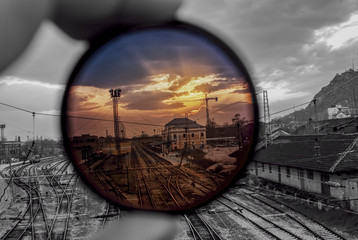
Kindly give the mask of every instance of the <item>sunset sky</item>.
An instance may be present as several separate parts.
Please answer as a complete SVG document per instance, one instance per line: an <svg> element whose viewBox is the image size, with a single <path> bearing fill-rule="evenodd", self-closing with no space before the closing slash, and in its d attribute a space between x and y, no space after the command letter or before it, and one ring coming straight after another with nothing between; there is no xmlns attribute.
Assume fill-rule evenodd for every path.
<svg viewBox="0 0 358 240"><path fill-rule="evenodd" d="M190 33L164 29L156 30L149 30L114 39L107 45L98 50L95 54L83 67L73 84L69 97L69 110L68 115L112 119L112 103L108 89L113 88L118 88L122 90L119 106L119 113L121 120L149 124L154 124L152 126L125 124L127 137L138 136L144 131L150 135L154 134L154 129L159 133L160 125L163 126L175 117L184 117L187 112L191 120L197 120L201 125L206 125L205 110L205 92L210 97L218 97L218 102L209 100L209 110L214 114L210 115L219 125L229 121L238 113L249 121L253 119L250 88L241 73L221 50L206 39ZM90 133L98 135L104 135L107 128L110 134L114 134L112 123L95 121L72 119L74 132L70 135L77 135L81 133Z"/></svg>

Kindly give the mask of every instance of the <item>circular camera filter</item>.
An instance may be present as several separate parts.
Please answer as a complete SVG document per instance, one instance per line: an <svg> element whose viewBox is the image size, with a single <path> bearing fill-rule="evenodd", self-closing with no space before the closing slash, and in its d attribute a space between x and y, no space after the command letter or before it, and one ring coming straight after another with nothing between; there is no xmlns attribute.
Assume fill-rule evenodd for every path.
<svg viewBox="0 0 358 240"><path fill-rule="evenodd" d="M246 69L236 54L226 45L216 37L196 27L179 22L167 25L141 27L112 33L93 42L89 50L80 61L71 76L64 97L62 113L62 128L65 145L68 155L79 173L94 190L106 199L125 207L129 208L175 212L194 208L206 202L225 189L242 174L253 152L257 129L257 109L253 85Z"/></svg>

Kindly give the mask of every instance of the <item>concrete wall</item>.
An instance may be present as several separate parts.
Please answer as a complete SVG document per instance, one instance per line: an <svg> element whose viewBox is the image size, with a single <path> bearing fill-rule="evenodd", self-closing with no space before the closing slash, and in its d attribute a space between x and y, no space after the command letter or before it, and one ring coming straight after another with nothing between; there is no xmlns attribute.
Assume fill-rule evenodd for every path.
<svg viewBox="0 0 358 240"><path fill-rule="evenodd" d="M296 168L290 167L290 173L288 178L287 173L287 168L285 167L272 164L264 163L257 163L257 176L271 181L276 182L292 187L306 191L316 193L322 193L320 172L313 172L313 179L308 179L308 174L306 170L302 170L303 172L303 177L299 177L299 170ZM256 175L255 165L253 162L249 167L250 174ZM282 177L279 180L279 174ZM270 170L270 164L271 166L271 173ZM279 170L280 167L280 172Z"/></svg>
<svg viewBox="0 0 358 240"><path fill-rule="evenodd" d="M313 172L313 179L309 179L308 177L308 173L305 169L304 171L304 175L305 173L304 179L305 183L304 184L304 188L303 190L310 192L321 194L322 192L321 178L321 174L317 172Z"/></svg>
<svg viewBox="0 0 358 240"><path fill-rule="evenodd" d="M290 170L289 169L290 173L288 178L287 173L287 168L285 167L281 167L281 183L285 185L293 187L299 189L301 189L301 182L298 176L298 172L296 168L289 168Z"/></svg>
<svg viewBox="0 0 358 240"><path fill-rule="evenodd" d="M349 203L351 210L356 211L358 211L358 182L357 178L356 180L348 180L347 183L346 192L347 190L347 196L349 196L349 199L352 199Z"/></svg>
<svg viewBox="0 0 358 240"><path fill-rule="evenodd" d="M348 178L353 176L346 175L330 174L329 177L329 181L333 185L327 185L330 193L329 197L342 200L351 200L347 201L348 205L352 211L358 211L358 178L350 179ZM313 171L313 179L308 179L308 170L302 169L303 173L303 177L300 178L299 169L290 167L290 173L288 178L287 173L287 168L280 166L281 179L280 183L288 186L309 192L318 194L322 194L322 188L321 173ZM269 164L256 163L251 163L248 167L249 174L257 176L261 178L269 180L275 182L279 182L279 176L278 165L271 164L271 174L269 168Z"/></svg>
<svg viewBox="0 0 358 240"><path fill-rule="evenodd" d="M343 187L336 187L330 186L330 192L332 197L343 200L346 199L347 195L346 191L347 191L344 186L348 185L347 184L347 180L343 180L342 181L341 176L335 175L330 175L330 182L337 183L338 183Z"/></svg>

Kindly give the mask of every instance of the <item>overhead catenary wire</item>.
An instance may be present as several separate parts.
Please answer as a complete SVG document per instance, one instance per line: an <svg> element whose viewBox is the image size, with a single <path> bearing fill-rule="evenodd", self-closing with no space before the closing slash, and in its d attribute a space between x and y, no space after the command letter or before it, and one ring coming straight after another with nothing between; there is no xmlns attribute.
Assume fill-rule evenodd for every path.
<svg viewBox="0 0 358 240"><path fill-rule="evenodd" d="M211 112L211 116L215 115L218 112L234 105L239 103L243 103L244 101L245 100L249 98L252 99L252 95L251 94L248 96L246 96L238 101L231 103L215 110L216 111ZM197 120L201 119L206 116L203 116L196 119Z"/></svg>
<svg viewBox="0 0 358 240"><path fill-rule="evenodd" d="M313 102L313 100L308 102L307 102L297 105L295 105L295 106L284 109L270 114L270 116L278 114L289 110L294 109L301 106L308 104L311 104L309 103ZM260 119L263 118L265 117L260 117Z"/></svg>
<svg viewBox="0 0 358 240"><path fill-rule="evenodd" d="M25 112L38 115L45 116L61 117L61 114L56 114L37 112L31 111L26 109L20 108L16 106L0 102L0 105L2 105L15 109ZM113 119L94 118L90 117L76 116L69 115L65 115L65 117L70 118L83 119L87 120L102 121L113 122ZM125 121L120 121L120 122L128 124L144 125L151 126L156 126L163 127L163 125L157 124L143 123L139 122Z"/></svg>
<svg viewBox="0 0 358 240"><path fill-rule="evenodd" d="M317 96L317 98L315 98L308 102L300 104L301 105L296 105L296 106L281 110L274 113L270 114L270 116L287 111L306 104L314 102L332 92L338 89L348 83L357 78L358 78L358 75L357 75L353 77L344 82L338 86L332 89L327 92L326 92L320 96ZM260 119L263 118L262 116ZM260 93L263 91L259 92Z"/></svg>
<svg viewBox="0 0 358 240"><path fill-rule="evenodd" d="M102 105L100 109L97 111L93 117L97 117L97 116L103 108L109 101L110 103L111 98L109 98L106 103ZM89 124L91 120L88 120L88 121L83 124L83 125L78 128L81 129L85 126Z"/></svg>
<svg viewBox="0 0 358 240"><path fill-rule="evenodd" d="M8 125L12 127L20 130L24 132L31 133L31 130L26 129L18 126L11 123L3 122L5 121L0 121L0 123L2 123Z"/></svg>

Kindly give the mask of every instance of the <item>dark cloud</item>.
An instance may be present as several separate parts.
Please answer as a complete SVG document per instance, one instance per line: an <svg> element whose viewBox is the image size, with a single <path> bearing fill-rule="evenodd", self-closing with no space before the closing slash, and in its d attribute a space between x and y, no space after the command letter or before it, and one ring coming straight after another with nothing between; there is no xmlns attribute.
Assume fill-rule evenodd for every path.
<svg viewBox="0 0 358 240"><path fill-rule="evenodd" d="M93 95L79 95L78 93L74 92L70 92L68 98L69 101L67 107L68 105L67 110L68 112L77 111L75 112L85 111L90 111L96 109L98 109L102 106L92 100L96 97Z"/></svg>
<svg viewBox="0 0 358 240"><path fill-rule="evenodd" d="M121 103L125 104L125 108L131 110L131 109L142 110L151 110L168 109L172 109L184 107L184 103L179 103L165 104L160 101L162 101L171 97L175 95L173 93L161 92L152 92L146 91L144 92L139 92L130 94L121 98Z"/></svg>
<svg viewBox="0 0 358 240"><path fill-rule="evenodd" d="M349 19L358 10L358 2L353 0L346 1L324 0L305 0L301 1L289 0L249 1L251 0L231 1L198 0L184 6L179 14L182 18L212 26L224 33L233 43L237 44L245 55L245 59L250 61L256 87L260 83L265 86L268 81L276 84L284 82L288 91L303 91L307 93L304 98L290 99L282 99L280 103L274 103L271 107L276 108L281 107L286 108L304 102L309 101L319 89L328 84L337 72L343 72L351 66L352 59L358 62L357 41L353 41L337 49L333 49L322 42L317 42L316 30L343 23Z"/></svg>
<svg viewBox="0 0 358 240"><path fill-rule="evenodd" d="M237 90L233 92L236 93L249 93L250 91L247 84L243 83L244 82L239 82L235 80L214 80L212 85L207 83L199 85L194 88L194 91L201 92L205 92L209 93L224 89L226 89L236 87L240 84L242 88L246 88L243 90Z"/></svg>
<svg viewBox="0 0 358 240"><path fill-rule="evenodd" d="M238 94L247 93L251 93L251 92L249 88L245 88L243 89L239 89L234 91L234 93L240 93Z"/></svg>
<svg viewBox="0 0 358 240"><path fill-rule="evenodd" d="M140 32L121 38L116 38L96 52L83 67L74 85L83 85L104 88L123 86L133 84L141 84L146 83L150 80L150 76L158 74L164 74L179 75L186 79L215 73L227 78L241 78L240 69L237 69L229 59L217 46L212 44L206 39L193 33L183 32L178 32L174 30L165 29ZM180 85L178 83L172 87Z"/></svg>

